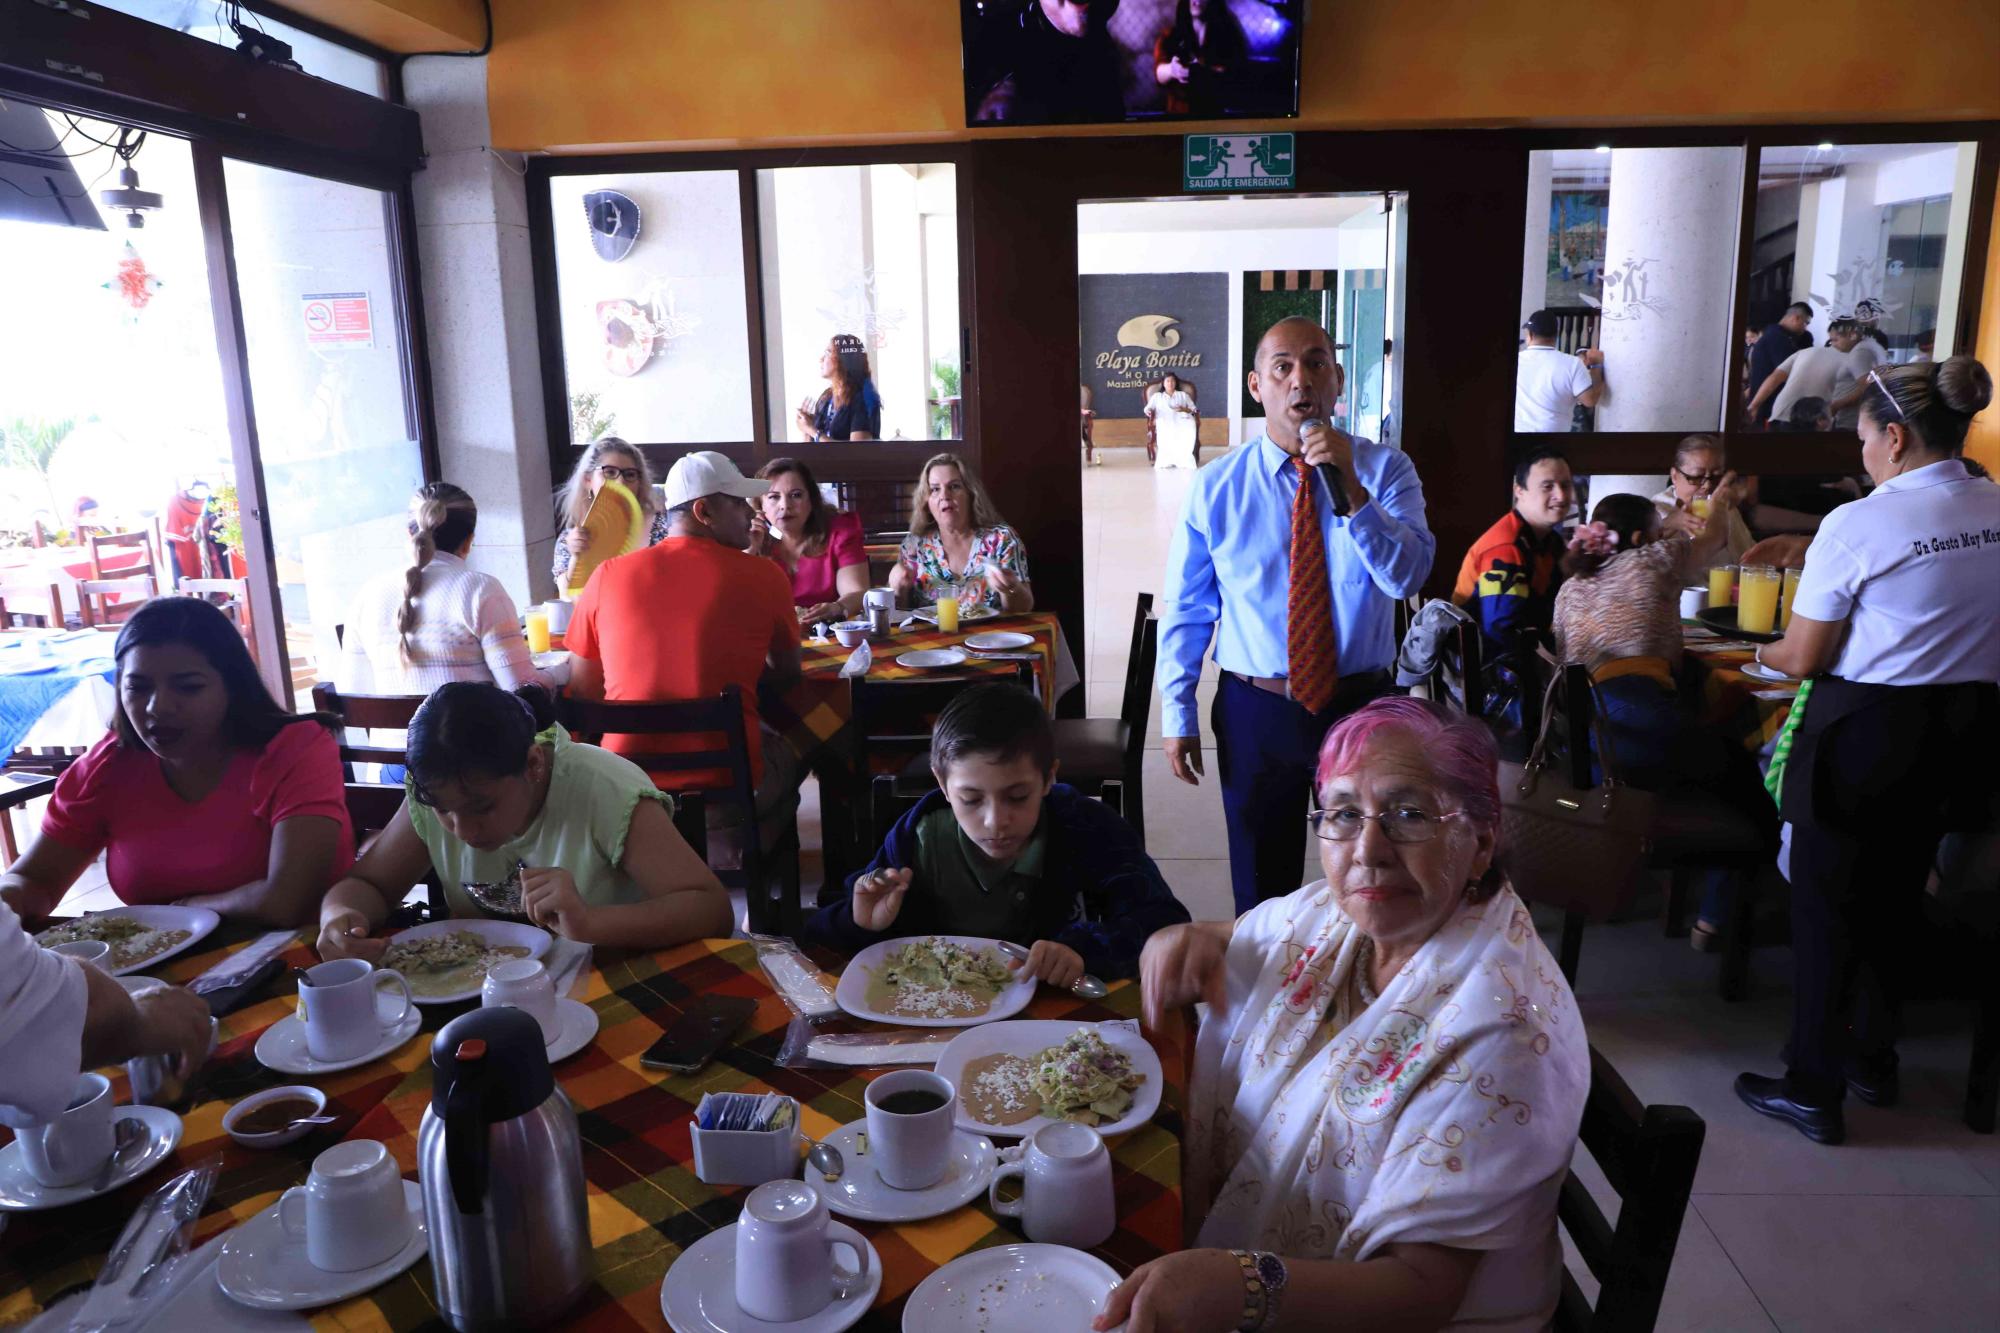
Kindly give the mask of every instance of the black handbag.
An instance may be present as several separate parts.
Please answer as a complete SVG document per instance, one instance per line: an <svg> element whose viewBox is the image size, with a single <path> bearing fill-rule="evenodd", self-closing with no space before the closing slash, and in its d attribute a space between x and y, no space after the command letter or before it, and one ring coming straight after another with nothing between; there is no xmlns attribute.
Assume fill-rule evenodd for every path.
<svg viewBox="0 0 2000 1333"><path fill-rule="evenodd" d="M1608 918L1623 901L1646 849L1655 814L1655 796L1619 781L1611 740L1598 692L1583 671L1557 671L1545 692L1538 736L1525 764L1500 763L1500 792L1503 805L1501 860L1517 893L1526 900L1581 913L1596 921ZM1564 679L1571 675L1585 682L1591 725L1602 781L1594 787L1578 787L1567 767L1549 759L1549 737Z"/></svg>

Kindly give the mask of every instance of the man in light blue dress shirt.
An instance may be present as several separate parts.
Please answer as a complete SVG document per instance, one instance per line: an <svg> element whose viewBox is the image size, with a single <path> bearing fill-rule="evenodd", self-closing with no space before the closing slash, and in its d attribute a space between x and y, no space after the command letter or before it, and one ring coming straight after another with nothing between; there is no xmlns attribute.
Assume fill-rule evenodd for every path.
<svg viewBox="0 0 2000 1333"><path fill-rule="evenodd" d="M1196 786L1205 771L1195 698L1203 659L1212 642L1220 679L1211 716L1228 831L1233 893L1239 914L1265 898L1290 893L1303 883L1306 814L1319 745L1334 721L1391 689L1395 600L1416 592L1430 572L1435 552L1417 472L1403 453L1327 426L1343 377L1326 332L1309 319L1291 318L1274 325L1261 339L1247 387L1266 410L1266 433L1198 472L1172 539L1160 624L1158 685L1162 695L1164 750L1176 777ZM1298 489L1297 457L1316 468L1309 476L1326 553L1339 681L1332 703L1314 713L1291 697L1287 615L1292 513ZM1335 468L1348 512L1339 517L1323 463Z"/></svg>

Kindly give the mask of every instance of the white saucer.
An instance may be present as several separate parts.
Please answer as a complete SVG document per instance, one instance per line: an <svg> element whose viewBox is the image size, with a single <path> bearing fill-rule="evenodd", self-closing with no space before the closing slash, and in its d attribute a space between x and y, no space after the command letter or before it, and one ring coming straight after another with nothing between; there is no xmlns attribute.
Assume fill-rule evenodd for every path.
<svg viewBox="0 0 2000 1333"><path fill-rule="evenodd" d="M336 1072L357 1067L389 1054L402 1046L417 1032L422 1020L421 1009L413 1004L404 1019L384 1035L374 1048L361 1055L341 1061L320 1061L310 1055L304 1023L295 1013L276 1022L259 1036L254 1048L255 1057L270 1070L296 1076L308 1076ZM378 1001L378 1011L400 998L399 994Z"/></svg>
<svg viewBox="0 0 2000 1333"><path fill-rule="evenodd" d="M90 1183L66 1186L46 1186L35 1180L25 1168L18 1140L0 1150L0 1211L31 1211L54 1208L97 1197L114 1191L152 1170L172 1152L182 1136L182 1118L168 1109L149 1106L121 1106L113 1110L114 1128L117 1121L133 1119L142 1123L150 1135L142 1148L128 1149L126 1157L102 1189L90 1189Z"/></svg>
<svg viewBox="0 0 2000 1333"><path fill-rule="evenodd" d="M873 1304L881 1288L883 1272L879 1255L865 1237L861 1238L868 1268L861 1285L847 1296L836 1298L814 1315L802 1320L776 1323L755 1319L739 1311L735 1297L735 1223L708 1234L682 1252L669 1270L662 1285L661 1309L675 1333L840 1333L860 1320Z"/></svg>
<svg viewBox="0 0 2000 1333"><path fill-rule="evenodd" d="M1741 666L1742 672L1752 678L1771 682L1796 683L1799 678L1790 677L1758 661L1752 661Z"/></svg>
<svg viewBox="0 0 2000 1333"><path fill-rule="evenodd" d="M216 1266L217 1283L225 1294L244 1305L271 1310L295 1310L315 1308L357 1296L397 1276L427 1254L428 1240L421 1188L417 1182L403 1180L404 1200L414 1222L414 1235L404 1247L386 1261L368 1268L345 1272L329 1272L315 1267L307 1257L305 1240L287 1235L275 1204L227 1233Z"/></svg>
<svg viewBox="0 0 2000 1333"><path fill-rule="evenodd" d="M1030 647L1035 642L1031 635L1015 631L989 631L969 636L963 641L966 648L988 651L1002 651Z"/></svg>
<svg viewBox="0 0 2000 1333"><path fill-rule="evenodd" d="M555 1040L547 1044L546 1055L551 1064L561 1061L579 1052L589 1044L599 1030L599 1018L594 1009L579 1000L560 998L557 1003L558 1015L562 1023L562 1030Z"/></svg>
<svg viewBox="0 0 2000 1333"><path fill-rule="evenodd" d="M909 668L920 669L946 668L963 664L969 656L959 648L913 650L903 653L896 658L898 664Z"/></svg>
<svg viewBox="0 0 2000 1333"><path fill-rule="evenodd" d="M873 1159L860 1153L857 1137L866 1130L866 1120L856 1120L822 1140L840 1151L846 1169L840 1180L829 1183L809 1161L805 1169L805 1181L821 1193L834 1213L859 1220L888 1223L901 1223L933 1218L965 1206L985 1193L997 1166L997 1154L992 1141L961 1129L954 1129L950 1162L942 1181L924 1190L900 1190L884 1184L874 1168Z"/></svg>

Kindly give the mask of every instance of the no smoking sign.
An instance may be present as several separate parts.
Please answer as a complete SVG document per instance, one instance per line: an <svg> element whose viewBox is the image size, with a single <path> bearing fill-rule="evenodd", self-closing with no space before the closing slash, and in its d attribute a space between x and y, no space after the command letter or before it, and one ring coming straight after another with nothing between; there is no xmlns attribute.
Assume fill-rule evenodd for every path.
<svg viewBox="0 0 2000 1333"><path fill-rule="evenodd" d="M306 294L302 296L302 318L307 343L311 346L373 346L372 313L368 293L348 293Z"/></svg>

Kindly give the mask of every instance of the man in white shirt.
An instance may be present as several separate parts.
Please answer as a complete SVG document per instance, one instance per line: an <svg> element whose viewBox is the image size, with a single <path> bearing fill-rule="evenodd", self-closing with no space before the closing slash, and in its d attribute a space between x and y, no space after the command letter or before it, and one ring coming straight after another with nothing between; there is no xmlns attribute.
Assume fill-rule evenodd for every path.
<svg viewBox="0 0 2000 1333"><path fill-rule="evenodd" d="M49 1120L67 1108L81 1072L144 1054L176 1054L183 1069L190 1072L206 1058L211 1037L208 1004L183 988L163 986L132 997L107 972L40 949L11 908L0 902L0 1122L19 1128Z"/></svg>
<svg viewBox="0 0 2000 1333"><path fill-rule="evenodd" d="M1547 309L1534 312L1524 325L1526 344L1519 353L1514 429L1519 432L1568 432L1574 404L1593 407L1601 400L1605 386L1602 351L1587 348L1572 356L1554 347L1558 331L1557 317Z"/></svg>
<svg viewBox="0 0 2000 1333"><path fill-rule="evenodd" d="M1860 337L1860 326L1849 317L1835 320L1829 327L1827 344L1799 350L1779 365L1763 382L1749 404L1748 412L1754 419L1764 402L1776 395L1770 415L1771 429L1782 431L1816 430L1818 419L1838 393L1843 371L1851 371L1849 356Z"/></svg>

